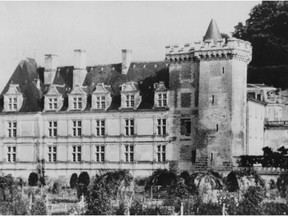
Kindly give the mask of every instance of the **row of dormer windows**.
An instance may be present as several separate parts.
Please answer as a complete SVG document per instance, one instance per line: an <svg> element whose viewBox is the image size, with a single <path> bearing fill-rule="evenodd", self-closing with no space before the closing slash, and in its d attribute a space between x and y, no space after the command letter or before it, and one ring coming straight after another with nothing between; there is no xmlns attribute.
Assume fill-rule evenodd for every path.
<svg viewBox="0 0 288 216"><path fill-rule="evenodd" d="M45 110L50 111L59 111L61 108L63 104L63 100L62 96L45 96L47 101L45 103L45 107L44 112ZM95 105L92 104L92 109L102 110L106 110L108 108L107 105L107 100L111 99L109 94L103 94L105 95L94 96L92 97L96 97L92 101ZM121 99L126 100L122 103L121 104L121 108L138 108L135 106L140 106L135 103L140 96L134 93L125 93L123 98ZM167 91L165 92L156 92L155 95L154 105L155 107L164 108L168 106L168 93ZM76 95L78 96L72 96L71 98L72 102L69 106L69 110L82 110L85 108L86 102L85 104L83 98L84 97ZM10 96L6 96L9 97L8 103L8 107L4 110L7 111L18 111L21 107L20 103L17 98L18 97Z"/></svg>
<svg viewBox="0 0 288 216"><path fill-rule="evenodd" d="M123 127L125 136L132 136L136 134L135 131L135 119L126 119L125 118ZM95 122L95 135L98 136L105 136L106 134L106 123L105 119L96 119ZM164 118L158 118L156 121L156 134L159 135L166 135L167 133L167 120ZM58 135L58 122L56 121L48 121L47 133L48 137L57 137ZM72 123L72 136L77 137L82 136L82 121L80 120L73 120ZM7 132L8 137L17 137L17 122L15 121L8 121L8 125Z"/></svg>
<svg viewBox="0 0 288 216"><path fill-rule="evenodd" d="M124 161L127 162L134 162L135 160L135 149L133 144L126 144L124 147L124 152L122 153L124 157ZM95 153L94 160L97 162L105 162L106 157L105 156L107 152L106 153L105 145L95 145ZM156 152L156 158L157 162L165 162L166 160L166 145L164 144L159 144L161 145L157 145ZM53 145L49 145L48 148L47 157L47 161L50 162L57 162L58 160L57 155L58 151L57 146ZM78 145L73 145L72 148L72 158L71 158L73 162L81 162L82 160L82 146ZM16 150L16 146L9 146L11 145L7 146L7 162L11 163L16 162L17 154Z"/></svg>

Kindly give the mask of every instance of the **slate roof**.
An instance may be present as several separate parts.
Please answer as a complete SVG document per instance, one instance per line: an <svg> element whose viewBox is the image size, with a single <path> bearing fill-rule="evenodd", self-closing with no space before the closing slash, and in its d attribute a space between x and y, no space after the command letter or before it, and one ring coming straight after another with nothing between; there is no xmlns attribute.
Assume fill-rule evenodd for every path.
<svg viewBox="0 0 288 216"><path fill-rule="evenodd" d="M207 30L205 35L203 39L203 41L207 40L211 40L211 38L214 42L218 42L216 41L222 39L222 37L219 30L217 25L214 19L212 19Z"/></svg>
<svg viewBox="0 0 288 216"><path fill-rule="evenodd" d="M86 110L90 110L91 104L91 95L95 89L97 83L103 83L106 85L111 85L112 95L112 103L108 110L118 110L121 104L120 97L120 85L126 82L133 81L138 83L142 97L142 101L138 109L152 109L154 102L154 89L153 84L157 82L163 81L168 89L169 87L169 67L167 63L163 61L156 62L132 62L126 75L121 74L121 63L117 64L97 65L87 67L87 74L83 85L87 87L88 98ZM20 62L1 94L0 99L0 111L3 111L3 95L8 89L10 83L19 84L19 87L23 95L24 100L23 105L19 112L38 112L43 110L44 106L44 96L47 92L49 88L49 85L44 85L44 68L38 67L34 59L25 59ZM66 66L64 67L58 67L56 73L53 83L58 85L57 90L64 96L64 103L61 111L67 110L68 102L68 95L72 90L73 78L73 66ZM40 78L41 87L38 90L36 82Z"/></svg>

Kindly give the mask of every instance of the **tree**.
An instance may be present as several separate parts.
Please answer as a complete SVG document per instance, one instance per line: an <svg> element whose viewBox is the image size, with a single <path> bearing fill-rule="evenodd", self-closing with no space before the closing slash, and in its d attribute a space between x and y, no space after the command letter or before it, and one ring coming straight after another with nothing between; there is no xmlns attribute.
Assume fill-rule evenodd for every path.
<svg viewBox="0 0 288 216"><path fill-rule="evenodd" d="M90 178L88 173L86 172L81 172L78 178L77 191L77 193L79 199L82 194L85 195L87 194L87 188L90 182Z"/></svg>
<svg viewBox="0 0 288 216"><path fill-rule="evenodd" d="M77 187L78 175L75 173L74 172L71 176L70 181L70 188L76 188Z"/></svg>
<svg viewBox="0 0 288 216"><path fill-rule="evenodd" d="M91 215L98 215L111 214L112 209L110 200L109 195L107 191L107 186L104 181L102 176L97 178L95 178L93 182L89 185L86 200L87 206L87 210L86 214Z"/></svg>
<svg viewBox="0 0 288 216"><path fill-rule="evenodd" d="M288 63L288 3L284 1L264 1L254 7L251 11L245 25L242 23L238 23L234 28L233 37L234 37L249 41L252 43L253 49L253 55L251 65L256 66L287 65Z"/></svg>
<svg viewBox="0 0 288 216"><path fill-rule="evenodd" d="M34 172L31 172L28 179L28 185L31 186L37 186L38 180L38 174Z"/></svg>

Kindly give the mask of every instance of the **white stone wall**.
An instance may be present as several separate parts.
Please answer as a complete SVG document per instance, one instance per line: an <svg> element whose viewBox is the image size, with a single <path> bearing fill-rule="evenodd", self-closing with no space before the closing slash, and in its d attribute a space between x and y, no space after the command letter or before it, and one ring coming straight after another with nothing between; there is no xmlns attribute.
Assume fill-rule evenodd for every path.
<svg viewBox="0 0 288 216"><path fill-rule="evenodd" d="M264 145L264 128L265 112L265 108L264 104L259 103L249 100L247 103L248 107L247 108L247 143L246 154L249 155L263 155L262 147L266 147Z"/></svg>

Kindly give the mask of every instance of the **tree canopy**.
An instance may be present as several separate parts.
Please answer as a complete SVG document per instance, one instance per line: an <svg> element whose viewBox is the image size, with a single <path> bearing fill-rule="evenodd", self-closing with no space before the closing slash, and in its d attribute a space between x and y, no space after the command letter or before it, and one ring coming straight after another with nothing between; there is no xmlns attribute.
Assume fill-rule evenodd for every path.
<svg viewBox="0 0 288 216"><path fill-rule="evenodd" d="M251 11L249 15L250 17L247 19L245 24L241 23L241 22L236 25L234 31L232 35L237 38L249 41L253 47L253 55L251 65L256 66L288 65L288 2L284 1L264 1L254 7Z"/></svg>

